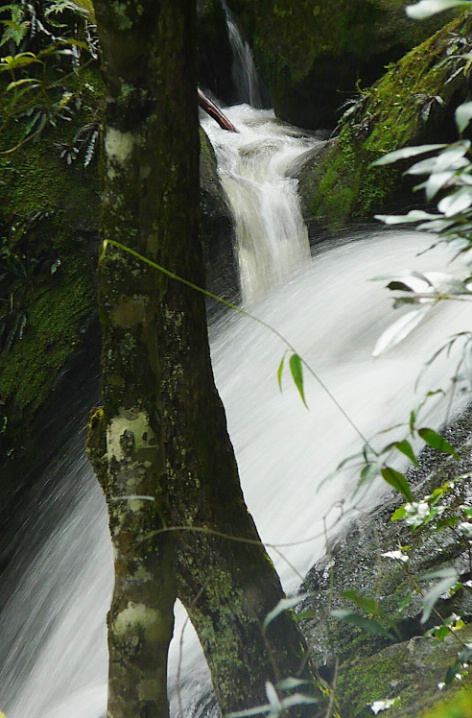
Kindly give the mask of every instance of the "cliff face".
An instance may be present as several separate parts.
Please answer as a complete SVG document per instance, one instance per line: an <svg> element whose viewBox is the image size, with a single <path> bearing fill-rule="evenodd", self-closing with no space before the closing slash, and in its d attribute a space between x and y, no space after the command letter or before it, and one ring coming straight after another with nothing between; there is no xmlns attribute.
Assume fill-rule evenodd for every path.
<svg viewBox="0 0 472 718"><path fill-rule="evenodd" d="M256 3L251 0L230 0L229 5L239 16L253 49L258 69L271 94L276 114L282 119L298 126L315 129L335 127L338 107L359 87L369 86L383 74L385 65L396 61L407 51L421 42L445 23L444 17L421 23L412 22L405 15L406 0L260 0Z"/></svg>

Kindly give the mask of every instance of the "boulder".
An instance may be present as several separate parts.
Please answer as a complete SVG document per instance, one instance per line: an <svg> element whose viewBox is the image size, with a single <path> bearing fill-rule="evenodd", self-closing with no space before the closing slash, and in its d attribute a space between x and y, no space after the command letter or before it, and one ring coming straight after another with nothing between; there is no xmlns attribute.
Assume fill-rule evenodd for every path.
<svg viewBox="0 0 472 718"><path fill-rule="evenodd" d="M362 92L346 111L340 122L338 135L328 141L322 151L305 165L300 178L300 188L305 217L311 228L311 234L316 234L320 226L339 229L348 222L363 220L380 211L391 211L415 203L415 198L411 193L412 183L401 176L408 163L372 168L371 163L382 155L405 146L434 142L451 142L458 138L453 116L455 107L466 98L469 90L467 53L471 48L472 17L462 15L406 55L369 89Z"/></svg>
<svg viewBox="0 0 472 718"><path fill-rule="evenodd" d="M464 646L472 641L472 596L469 588L459 590L450 597L446 591L437 601L429 618L422 623L423 596L440 578L427 578L428 574L453 566L465 583L471 575L469 540L458 538L458 532L446 527L439 532L432 529L413 530L405 521L391 521L392 514L404 501L397 492L386 498L373 513L357 516L343 534L328 546L327 556L312 569L303 588L309 595L299 609L300 618L315 664L320 666L320 675L332 686L343 718L366 718L373 714L370 706L376 701L398 698L385 714L392 718L407 715L419 716L425 709L450 698L465 684L472 689L472 676L458 668L463 678L440 687ZM461 476L447 495L451 516L462 503L469 503L471 487L470 466L470 431L472 412L469 408L445 434L458 450L459 462L450 457L441 461L438 451L425 450L420 457L420 468L407 474L416 500L420 500L446 482ZM434 637L428 633L444 619L454 614L460 616L467 625ZM403 547L410 560L406 563L381 555ZM353 624L332 614L338 608L360 616ZM363 620L376 622L387 634L363 624Z"/></svg>

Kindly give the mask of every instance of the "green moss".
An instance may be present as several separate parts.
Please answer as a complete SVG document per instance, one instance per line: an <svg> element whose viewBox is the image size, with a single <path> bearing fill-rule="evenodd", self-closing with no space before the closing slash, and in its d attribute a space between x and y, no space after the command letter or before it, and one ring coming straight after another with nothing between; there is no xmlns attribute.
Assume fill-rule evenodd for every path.
<svg viewBox="0 0 472 718"><path fill-rule="evenodd" d="M309 214L335 228L345 223L348 218L367 217L380 210L395 192L399 196L406 191L396 167L372 168L371 163L383 154L409 144L421 143L444 133L448 122L447 105L466 90L463 73L459 74L449 82L454 53L460 54L462 46L456 39L466 37L472 26L471 17L460 17L407 55L398 63L377 83L360 98L359 106L343 124L339 137L317 163L314 172L316 178L311 188L312 196ZM444 63L447 52L450 60Z"/></svg>
<svg viewBox="0 0 472 718"><path fill-rule="evenodd" d="M28 322L24 338L15 342L3 365L0 375L0 396L3 403L11 410L13 415L23 416L25 411L33 412L46 400L59 372L79 342L79 328L90 314L94 304L94 295L90 269L77 277L76 271L66 271L61 280L42 294L34 299L28 311Z"/></svg>
<svg viewBox="0 0 472 718"><path fill-rule="evenodd" d="M459 692L452 700L448 699L439 702L435 709L424 714L424 718L471 718L472 714L472 692L470 688Z"/></svg>
<svg viewBox="0 0 472 718"><path fill-rule="evenodd" d="M472 676L466 676L461 682L456 681L441 693L437 684L443 680L448 668L456 658L460 644L451 636L442 643L436 639L422 637L389 647L370 657L356 660L341 666L336 692L339 702L341 715L354 718L372 716L370 704L378 700L398 698L395 704L388 711L389 718L405 715L417 715L427 708L450 699L464 684L472 687ZM472 628L468 625L460 633L459 638L467 642L472 632Z"/></svg>
<svg viewBox="0 0 472 718"><path fill-rule="evenodd" d="M97 71L89 67L83 75L71 76L72 89L78 90L81 82L82 105L70 122L58 121L57 127L45 131L38 141L28 141L17 151L2 157L0 161L2 186L0 209L0 225L4 231L3 244L12 252L41 261L38 270L33 271L30 277L3 279L2 292L21 292L22 308L26 321L22 338L15 339L9 352L2 355L0 366L0 400L7 417L10 444L24 443L15 434L20 424L24 435L39 407L44 403L55 384L58 376L80 341L81 331L93 312L95 305L93 270L99 218L99 186L96 162L85 169L79 159L70 168L60 156L59 145L70 144L79 128L96 121L101 83ZM2 150L10 149L23 131L22 123L18 121L7 126L2 136Z"/></svg>

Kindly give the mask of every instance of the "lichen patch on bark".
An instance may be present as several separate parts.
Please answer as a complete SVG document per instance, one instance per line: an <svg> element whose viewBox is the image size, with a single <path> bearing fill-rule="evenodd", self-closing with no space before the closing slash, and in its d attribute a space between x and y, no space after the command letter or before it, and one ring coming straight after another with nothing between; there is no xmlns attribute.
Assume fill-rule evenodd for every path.
<svg viewBox="0 0 472 718"><path fill-rule="evenodd" d="M123 636L132 631L144 631L148 640L153 640L153 637L157 632L153 630L159 619L160 615L158 610L139 603L128 602L127 607L117 615L114 621L114 631L116 636Z"/></svg>
<svg viewBox="0 0 472 718"><path fill-rule="evenodd" d="M131 157L136 140L136 136L130 132L122 132L114 127L108 126L105 135L105 151L109 162L115 162L122 165Z"/></svg>
<svg viewBox="0 0 472 718"><path fill-rule="evenodd" d="M155 445L156 439L153 431L150 425L149 418L145 412L136 410L135 412L128 410L121 409L118 415L112 417L107 428L107 453L109 461L115 460L120 462L131 455L130 449L134 452L151 447Z"/></svg>
<svg viewBox="0 0 472 718"><path fill-rule="evenodd" d="M142 296L134 296L136 297L126 299L116 305L111 314L112 325L125 329L129 329L143 322L147 303L148 303L146 297Z"/></svg>

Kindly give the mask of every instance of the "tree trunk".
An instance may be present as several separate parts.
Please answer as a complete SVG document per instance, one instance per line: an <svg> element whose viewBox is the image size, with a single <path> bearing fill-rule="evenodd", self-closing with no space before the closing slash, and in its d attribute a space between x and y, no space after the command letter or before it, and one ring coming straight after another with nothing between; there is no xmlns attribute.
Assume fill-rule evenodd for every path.
<svg viewBox="0 0 472 718"><path fill-rule="evenodd" d="M265 636L261 622L283 595L277 575L262 545L244 502L222 405L215 388L209 356L204 296L157 271L115 245L109 245L100 260L98 283L100 312L103 329L103 407L92 417L89 441L91 459L106 493L116 557L116 586L109 618L110 676L109 718L166 716L165 658L171 633L176 577L179 596L187 607L209 661L218 700L224 713L265 702L265 681L296 674L311 675L303 658L305 646L296 626L287 613L276 620ZM196 7L192 0L148 0L137 3L93 1L102 48L103 71L108 92L104 136L105 153L101 237L122 244L197 285L204 285L203 252L198 236L198 125L196 93ZM229 535L248 541L232 541Z"/></svg>

